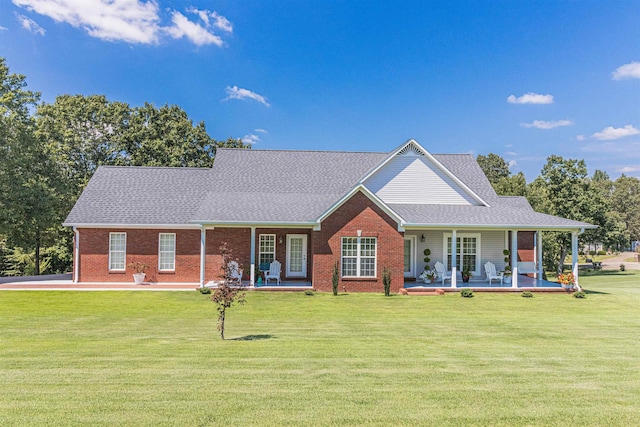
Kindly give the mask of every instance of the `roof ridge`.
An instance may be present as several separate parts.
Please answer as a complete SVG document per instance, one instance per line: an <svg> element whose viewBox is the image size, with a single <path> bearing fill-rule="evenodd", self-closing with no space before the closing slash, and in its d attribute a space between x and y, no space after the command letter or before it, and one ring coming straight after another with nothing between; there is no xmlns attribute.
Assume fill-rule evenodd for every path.
<svg viewBox="0 0 640 427"><path fill-rule="evenodd" d="M337 153L360 154L389 154L388 152L370 151L359 151L337 150L311 150L289 149L252 149L246 151L255 152L278 152L301 153ZM221 147L216 150L230 151L235 150L246 150L246 149L239 148Z"/></svg>
<svg viewBox="0 0 640 427"><path fill-rule="evenodd" d="M100 165L99 168L118 169L128 169L126 170L135 169L162 169L185 170L211 170L211 167L201 167L179 166L149 166L133 165L129 166L123 165Z"/></svg>

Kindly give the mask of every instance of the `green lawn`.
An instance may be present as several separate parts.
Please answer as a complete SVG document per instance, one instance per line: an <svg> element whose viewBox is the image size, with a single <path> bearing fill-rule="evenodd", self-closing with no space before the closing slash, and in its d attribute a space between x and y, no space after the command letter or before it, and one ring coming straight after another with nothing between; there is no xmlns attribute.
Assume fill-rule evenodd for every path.
<svg viewBox="0 0 640 427"><path fill-rule="evenodd" d="M453 294L440 297L385 297L379 294L351 294L345 295L255 292L248 294L247 305L232 309L227 319L227 342L217 337L213 304L197 292L0 292L0 426L27 425L482 425L490 426L637 425L640 415L640 273L628 271L583 274L580 282L591 292L584 301L564 294L538 295L526 300L518 294L479 294L468 300Z"/></svg>

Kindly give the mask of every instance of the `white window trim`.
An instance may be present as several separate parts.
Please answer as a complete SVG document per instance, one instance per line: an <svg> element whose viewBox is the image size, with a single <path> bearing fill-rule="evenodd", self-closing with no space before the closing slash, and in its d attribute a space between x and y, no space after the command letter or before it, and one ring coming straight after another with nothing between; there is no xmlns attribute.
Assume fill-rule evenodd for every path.
<svg viewBox="0 0 640 427"><path fill-rule="evenodd" d="M259 267L261 263L261 259L263 254L273 254L273 260L276 261L277 259L277 239L276 234L260 234L258 240L258 267ZM263 252L262 249L261 241L263 236L272 236L273 238L273 253L271 252Z"/></svg>
<svg viewBox="0 0 640 427"><path fill-rule="evenodd" d="M109 242L108 271L125 271L127 265L126 261L127 233L125 232L109 232ZM120 269L112 268L112 253L114 252L112 249L112 235L124 235L124 266Z"/></svg>
<svg viewBox="0 0 640 427"><path fill-rule="evenodd" d="M158 271L167 272L171 272L175 271L176 259L176 233L159 233L158 238ZM173 258L172 265L173 263L173 268L167 269L161 269L161 251L162 253L161 246L161 236L172 235L173 237L173 246L172 250ZM165 253L169 251L164 251Z"/></svg>
<svg viewBox="0 0 640 427"><path fill-rule="evenodd" d="M343 252L343 245L344 239L356 239L356 276L347 276L341 271L341 278L377 278L377 251L378 247L377 242L377 237L372 237L364 236L360 237L356 236L343 236L340 241L341 247L341 255L340 260L341 270L342 270L343 261L344 257ZM374 261L374 272L372 276L365 276L361 275L361 267L360 262L361 258L361 245L362 239L373 239L375 243L375 249L373 257ZM371 258L369 255L363 258Z"/></svg>
<svg viewBox="0 0 640 427"><path fill-rule="evenodd" d="M473 275L477 275L481 274L481 233L465 233L457 232L456 237L461 240L466 237L476 238L476 262L475 269L471 271ZM443 263L447 271L451 270L448 264L448 249L447 247L448 239L452 237L452 233L443 233ZM458 271L461 271L460 254L461 248L456 245L457 253L457 261Z"/></svg>

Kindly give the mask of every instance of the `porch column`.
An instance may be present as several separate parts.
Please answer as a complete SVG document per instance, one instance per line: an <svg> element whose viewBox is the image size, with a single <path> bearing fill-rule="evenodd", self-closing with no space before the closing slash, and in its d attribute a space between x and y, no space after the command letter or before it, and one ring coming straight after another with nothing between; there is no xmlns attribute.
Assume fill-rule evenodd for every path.
<svg viewBox="0 0 640 427"><path fill-rule="evenodd" d="M578 275L578 239L579 231L572 231L571 235L572 241L572 271L575 278L575 284L579 291L580 289Z"/></svg>
<svg viewBox="0 0 640 427"><path fill-rule="evenodd" d="M79 281L80 257L80 253L79 232L75 226L73 227L74 235L74 261L73 259L74 268L73 283L78 283Z"/></svg>
<svg viewBox="0 0 640 427"><path fill-rule="evenodd" d="M457 286L457 247L456 243L457 241L457 230L453 229L452 232L451 256L451 272L452 270L451 279L451 284L452 288L456 288Z"/></svg>
<svg viewBox="0 0 640 427"><path fill-rule="evenodd" d="M255 247L256 227L252 225L250 236L251 234L250 255L250 286L254 286L255 282Z"/></svg>
<svg viewBox="0 0 640 427"><path fill-rule="evenodd" d="M200 254L200 287L204 287L205 283L205 271L206 249L206 230L204 226L205 225L201 225L201 231Z"/></svg>
<svg viewBox="0 0 640 427"><path fill-rule="evenodd" d="M536 234L537 238L536 242L537 262L538 262L537 267L537 271L536 278L540 280L544 279L543 270L543 261L542 238L542 231L538 230Z"/></svg>
<svg viewBox="0 0 640 427"><path fill-rule="evenodd" d="M517 264L518 252L518 230L511 230L511 256L512 278L512 288L518 288L518 268Z"/></svg>

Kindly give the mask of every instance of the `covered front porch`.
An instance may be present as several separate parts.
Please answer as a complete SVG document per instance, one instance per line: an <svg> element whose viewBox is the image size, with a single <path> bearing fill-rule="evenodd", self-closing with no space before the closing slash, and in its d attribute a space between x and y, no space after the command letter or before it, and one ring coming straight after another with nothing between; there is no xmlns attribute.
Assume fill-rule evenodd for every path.
<svg viewBox="0 0 640 427"><path fill-rule="evenodd" d="M459 279L455 287L451 283L447 281L443 286L441 282L425 284L420 281L405 281L404 286L405 289L421 290L421 289L428 290L442 289L447 291L451 290L455 290L463 288L469 288L475 291L509 291L520 292L526 290L549 291L565 291L561 284L525 275L519 275L516 288L510 283L502 283L494 281L490 284L487 280L477 279L472 279L468 282L463 282Z"/></svg>

